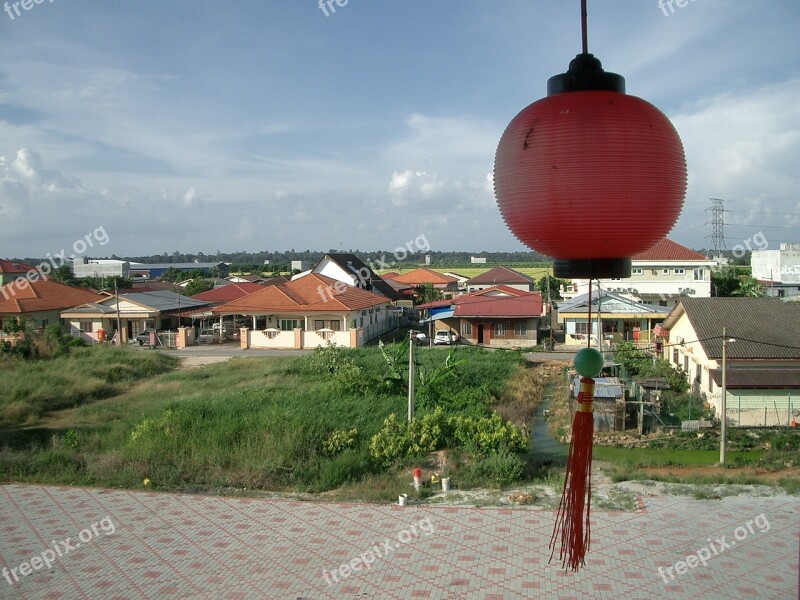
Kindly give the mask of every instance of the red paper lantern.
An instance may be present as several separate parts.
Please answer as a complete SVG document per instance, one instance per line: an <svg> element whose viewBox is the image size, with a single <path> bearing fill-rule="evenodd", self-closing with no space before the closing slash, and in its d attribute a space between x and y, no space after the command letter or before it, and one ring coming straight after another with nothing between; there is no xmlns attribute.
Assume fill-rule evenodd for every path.
<svg viewBox="0 0 800 600"><path fill-rule="evenodd" d="M625 82L621 76L603 71L600 61L586 51L571 62L569 71L548 80L548 96L524 108L509 124L500 141L495 159L494 184L497 201L505 222L518 239L531 248L554 258L554 276L569 278L630 277L632 255L650 248L669 232L680 214L686 190L686 164L681 140L669 120L657 108L642 99L625 94Z"/></svg>

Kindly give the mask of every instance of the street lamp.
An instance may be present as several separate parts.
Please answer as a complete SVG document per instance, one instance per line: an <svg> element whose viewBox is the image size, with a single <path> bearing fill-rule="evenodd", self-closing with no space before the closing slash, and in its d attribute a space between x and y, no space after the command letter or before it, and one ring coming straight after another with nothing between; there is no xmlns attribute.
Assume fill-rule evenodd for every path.
<svg viewBox="0 0 800 600"><path fill-rule="evenodd" d="M720 461L721 465L725 465L726 450L727 440L726 441L727 431L726 398L727 394L727 351L729 342L735 342L735 339L729 339L727 336L727 328L723 326L722 353L722 365L721 388L722 399L721 402L721 410L722 414L721 423Z"/></svg>

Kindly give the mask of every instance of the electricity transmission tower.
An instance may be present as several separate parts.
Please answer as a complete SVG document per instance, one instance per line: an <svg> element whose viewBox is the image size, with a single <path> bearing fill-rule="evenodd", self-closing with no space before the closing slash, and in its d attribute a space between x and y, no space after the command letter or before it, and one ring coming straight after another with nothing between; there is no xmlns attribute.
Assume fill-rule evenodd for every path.
<svg viewBox="0 0 800 600"><path fill-rule="evenodd" d="M726 245L724 233L724 200L715 198L710 198L712 204L710 208L706 209L706 213L710 213L710 220L706 221L706 226L711 225L711 234L706 236L706 239L710 238L710 243L709 248L714 256L721 256L726 249Z"/></svg>

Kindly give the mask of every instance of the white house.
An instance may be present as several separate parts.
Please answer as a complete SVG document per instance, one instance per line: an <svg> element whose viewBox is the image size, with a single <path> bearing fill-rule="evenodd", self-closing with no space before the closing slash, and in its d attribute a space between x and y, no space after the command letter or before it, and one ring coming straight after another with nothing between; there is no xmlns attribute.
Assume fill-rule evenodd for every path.
<svg viewBox="0 0 800 600"><path fill-rule="evenodd" d="M734 425L789 426L793 416L792 411L800 407L800 303L787 303L771 298L692 298L682 299L670 312L663 325L668 332L669 342L663 346L663 357L686 373L693 392L705 398L721 417L721 402L723 327L728 338L726 384L726 408L729 422Z"/></svg>
<svg viewBox="0 0 800 600"><path fill-rule="evenodd" d="M649 249L632 257L632 273L629 279L600 279L602 289L614 293L626 294L644 303L672 307L682 298L689 297L706 298L711 296L711 269L717 262L671 240L665 238ZM561 295L567 299L588 293L589 281L580 279L573 281Z"/></svg>
<svg viewBox="0 0 800 600"><path fill-rule="evenodd" d="M129 277L131 264L127 261L108 259L88 259L85 257L78 257L73 260L73 272L76 278L101 277L121 277L125 278Z"/></svg>
<svg viewBox="0 0 800 600"><path fill-rule="evenodd" d="M385 297L391 301L396 301L402 298L402 295L380 277L373 269L352 253L327 253L312 269L296 275L291 279L295 280L313 273L325 276L341 282Z"/></svg>
<svg viewBox="0 0 800 600"><path fill-rule="evenodd" d="M791 298L800 296L800 243L781 243L779 250L752 250L751 258L752 277L758 281L764 288L767 295L782 298Z"/></svg>

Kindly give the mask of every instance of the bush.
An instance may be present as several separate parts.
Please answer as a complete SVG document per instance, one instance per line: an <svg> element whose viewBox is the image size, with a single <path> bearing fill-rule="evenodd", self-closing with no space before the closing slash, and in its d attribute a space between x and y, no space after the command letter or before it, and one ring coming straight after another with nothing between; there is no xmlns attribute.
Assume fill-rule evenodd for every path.
<svg viewBox="0 0 800 600"><path fill-rule="evenodd" d="M481 486L490 483L502 487L520 480L524 476L525 464L522 458L506 449L504 449L472 463L460 470L459 475L467 485Z"/></svg>
<svg viewBox="0 0 800 600"><path fill-rule="evenodd" d="M348 431L340 430L335 430L327 439L322 442L322 449L325 454L329 456L334 456L340 454L349 449L355 446L358 434L358 429L352 429Z"/></svg>

